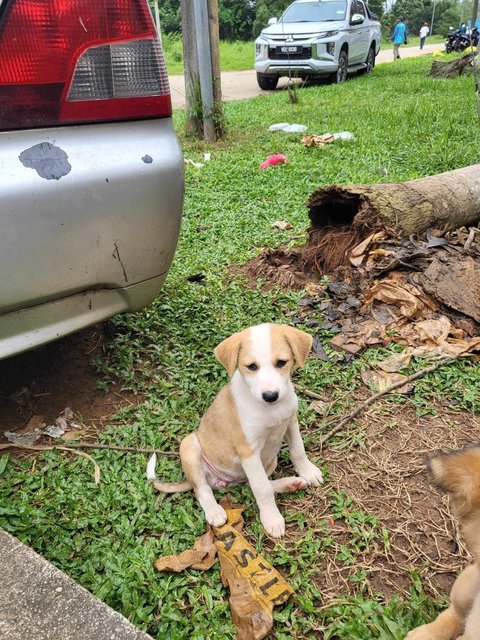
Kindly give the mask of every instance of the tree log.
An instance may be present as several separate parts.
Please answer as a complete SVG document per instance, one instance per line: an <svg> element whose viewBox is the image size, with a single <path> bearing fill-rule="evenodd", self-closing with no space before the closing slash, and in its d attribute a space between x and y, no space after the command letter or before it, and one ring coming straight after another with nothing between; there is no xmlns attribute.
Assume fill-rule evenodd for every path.
<svg viewBox="0 0 480 640"><path fill-rule="evenodd" d="M456 228L477 223L480 219L480 165L474 165L453 171L403 183L386 183L369 185L333 186L318 189L311 194L307 201L311 223L310 236L310 243L314 243L326 229L338 228L349 229L353 237L360 239L377 229L385 228L392 229L402 237L421 232L429 228Z"/></svg>
<svg viewBox="0 0 480 640"><path fill-rule="evenodd" d="M471 71L474 54L470 53L462 57L449 62L437 61L433 61L430 72L426 75L436 78L453 78L463 74L467 70Z"/></svg>

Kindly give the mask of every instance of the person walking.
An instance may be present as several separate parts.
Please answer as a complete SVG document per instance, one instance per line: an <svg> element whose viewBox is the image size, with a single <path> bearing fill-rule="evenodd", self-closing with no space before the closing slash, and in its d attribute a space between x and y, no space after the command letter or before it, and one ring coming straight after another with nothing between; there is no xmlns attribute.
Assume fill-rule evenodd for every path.
<svg viewBox="0 0 480 640"><path fill-rule="evenodd" d="M403 21L403 17L399 16L394 30L391 37L391 41L393 42L393 56L394 60L400 59L399 46L406 43L406 26Z"/></svg>
<svg viewBox="0 0 480 640"><path fill-rule="evenodd" d="M429 34L429 27L428 22L425 21L423 25L420 30L420 50L422 50L423 49L425 44L426 38Z"/></svg>

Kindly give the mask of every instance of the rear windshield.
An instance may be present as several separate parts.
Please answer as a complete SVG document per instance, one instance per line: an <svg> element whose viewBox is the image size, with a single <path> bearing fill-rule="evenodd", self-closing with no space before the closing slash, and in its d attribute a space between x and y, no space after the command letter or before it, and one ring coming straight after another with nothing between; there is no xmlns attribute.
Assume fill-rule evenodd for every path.
<svg viewBox="0 0 480 640"><path fill-rule="evenodd" d="M280 19L280 22L288 23L305 22L325 22L341 20L345 19L347 4L345 0L324 1L320 1L301 3L294 3L287 9Z"/></svg>

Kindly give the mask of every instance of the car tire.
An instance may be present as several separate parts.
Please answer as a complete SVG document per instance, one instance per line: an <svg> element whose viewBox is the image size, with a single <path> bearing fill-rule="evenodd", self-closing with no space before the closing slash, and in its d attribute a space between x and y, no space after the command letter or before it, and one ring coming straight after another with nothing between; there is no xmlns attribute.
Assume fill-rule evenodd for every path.
<svg viewBox="0 0 480 640"><path fill-rule="evenodd" d="M274 90L277 86L279 80L278 76L262 74L257 72L257 82L259 87L263 90Z"/></svg>
<svg viewBox="0 0 480 640"><path fill-rule="evenodd" d="M369 49L365 63L366 67L360 70L359 74L365 75L366 74L370 74L375 66L375 52L373 46Z"/></svg>
<svg viewBox="0 0 480 640"><path fill-rule="evenodd" d="M338 67L336 72L331 75L331 80L337 84L343 84L347 80L348 70L348 58L345 49L342 49L339 56L338 63Z"/></svg>

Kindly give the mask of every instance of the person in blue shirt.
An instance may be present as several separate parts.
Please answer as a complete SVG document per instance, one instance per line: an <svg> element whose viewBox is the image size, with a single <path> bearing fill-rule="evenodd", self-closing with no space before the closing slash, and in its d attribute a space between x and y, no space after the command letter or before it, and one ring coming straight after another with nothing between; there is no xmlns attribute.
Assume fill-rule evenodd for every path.
<svg viewBox="0 0 480 640"><path fill-rule="evenodd" d="M406 43L406 26L403 21L403 17L399 16L397 19L397 23L391 37L391 41L393 41L393 54L394 60L400 59L399 50L399 46Z"/></svg>

